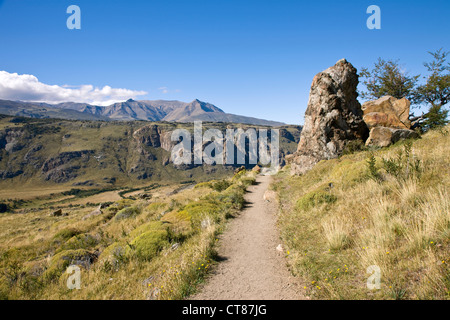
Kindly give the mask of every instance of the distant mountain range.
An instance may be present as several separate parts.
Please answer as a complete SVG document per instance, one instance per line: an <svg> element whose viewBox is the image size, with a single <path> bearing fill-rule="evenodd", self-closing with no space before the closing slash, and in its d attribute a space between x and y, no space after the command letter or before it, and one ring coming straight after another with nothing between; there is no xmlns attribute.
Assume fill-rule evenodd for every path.
<svg viewBox="0 0 450 320"><path fill-rule="evenodd" d="M22 116L36 118L56 118L74 120L97 120L110 121L114 120L125 121L137 120L152 121L185 122L199 121L241 123L246 124L272 126L277 126L284 125L284 123L226 113L219 108L209 103L203 102L197 99L189 103L178 101L157 100L153 101L147 100L137 101L130 99L125 102L115 103L108 106L98 106L82 103L67 102L58 104L37 103L5 100L0 100L0 114L4 114L14 116Z"/></svg>

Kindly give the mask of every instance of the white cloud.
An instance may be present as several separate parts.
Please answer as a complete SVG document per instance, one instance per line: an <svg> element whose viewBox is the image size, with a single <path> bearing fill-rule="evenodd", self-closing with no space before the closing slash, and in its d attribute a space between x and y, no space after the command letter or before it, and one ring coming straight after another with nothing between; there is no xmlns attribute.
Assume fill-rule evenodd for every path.
<svg viewBox="0 0 450 320"><path fill-rule="evenodd" d="M161 87L157 89L163 93L163 94L167 94L169 91L170 90L166 87Z"/></svg>
<svg viewBox="0 0 450 320"><path fill-rule="evenodd" d="M182 90L177 89L173 90L168 88L169 87L162 86L164 87L159 87L158 90L162 92L160 93L166 94L170 92L178 93Z"/></svg>
<svg viewBox="0 0 450 320"><path fill-rule="evenodd" d="M63 102L79 102L105 106L116 102L123 101L131 98L134 99L139 96L146 95L146 91L138 91L120 88L111 88L109 85L102 88L95 87L91 85L72 86L66 85L50 85L40 82L36 76L25 74L21 75L4 71L0 71L0 99L51 103L51 104Z"/></svg>

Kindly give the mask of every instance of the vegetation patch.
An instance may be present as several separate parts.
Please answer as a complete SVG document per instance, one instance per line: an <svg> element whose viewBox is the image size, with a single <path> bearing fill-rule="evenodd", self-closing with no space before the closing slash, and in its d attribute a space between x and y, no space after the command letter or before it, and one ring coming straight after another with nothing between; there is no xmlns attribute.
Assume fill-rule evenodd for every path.
<svg viewBox="0 0 450 320"><path fill-rule="evenodd" d="M277 191L280 201L279 225L292 272L306 281L305 294L314 299L448 299L450 295L449 269L450 227L450 180L448 158L450 151L450 137L441 134L440 130L430 130L420 140L400 142L388 148L357 152L335 159L319 162L311 171L301 176L290 176L289 168L283 169L275 178L272 188ZM381 289L371 291L367 286L369 266L378 266L381 271Z"/></svg>
<svg viewBox="0 0 450 320"><path fill-rule="evenodd" d="M329 192L322 190L316 190L318 191L313 191L306 194L302 197L298 199L296 205L297 209L306 211L310 209L311 208L324 204L330 204L336 202L337 198L337 197Z"/></svg>
<svg viewBox="0 0 450 320"><path fill-rule="evenodd" d="M88 251L83 249L79 249L77 250L65 250L53 256L51 260L48 268L43 275L44 279L48 280L52 280L60 277L65 270L71 265L78 265L83 267L87 269L94 262L95 256Z"/></svg>
<svg viewBox="0 0 450 320"><path fill-rule="evenodd" d="M8 234L9 247L5 241L0 248L0 297L7 299L89 299L93 297L97 299L183 299L192 294L214 263L217 234L221 232L228 218L236 215L244 205L245 187L255 182L253 173L241 174L237 177L207 183L212 185L218 183L217 188L184 188L175 193L169 192L174 188L159 187L147 198L138 200L130 198L118 200L101 209L102 213L87 219L82 219L92 212L92 207L85 205L69 206L62 209L69 214L63 217L49 217L46 209L44 217L40 209L30 210L27 215L15 215L14 225L0 224L0 234L6 234L3 229L18 230ZM81 266L82 290L66 290L67 267L73 264ZM82 192L72 190L71 195L82 196Z"/></svg>
<svg viewBox="0 0 450 320"><path fill-rule="evenodd" d="M115 216L115 220L120 220L129 218L137 215L141 213L140 209L134 206L130 207L127 207L120 210L119 210Z"/></svg>
<svg viewBox="0 0 450 320"><path fill-rule="evenodd" d="M130 247L133 249L137 257L142 260L150 260L158 254L168 243L169 239L169 233L165 230L152 230L144 233L135 238L131 243Z"/></svg>

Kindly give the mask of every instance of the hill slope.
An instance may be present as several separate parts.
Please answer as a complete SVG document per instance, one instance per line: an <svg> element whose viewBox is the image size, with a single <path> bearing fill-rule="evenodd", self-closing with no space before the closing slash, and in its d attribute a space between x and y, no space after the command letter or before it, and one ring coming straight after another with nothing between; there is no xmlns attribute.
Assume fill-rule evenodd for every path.
<svg viewBox="0 0 450 320"><path fill-rule="evenodd" d="M295 274L307 280L306 294L314 298L327 299L448 299L450 284L450 165L448 158L450 151L450 127L443 133L430 131L419 140L413 141L411 146L406 142L398 143L386 149L375 149L371 163L376 165L369 165L370 150L343 156L338 159L319 162L313 169L303 176L289 176L287 167L272 186L278 193L281 214L279 222L283 239L287 247L291 267ZM369 290L366 283L373 271L368 271L369 266L378 266L381 272L381 289Z"/></svg>

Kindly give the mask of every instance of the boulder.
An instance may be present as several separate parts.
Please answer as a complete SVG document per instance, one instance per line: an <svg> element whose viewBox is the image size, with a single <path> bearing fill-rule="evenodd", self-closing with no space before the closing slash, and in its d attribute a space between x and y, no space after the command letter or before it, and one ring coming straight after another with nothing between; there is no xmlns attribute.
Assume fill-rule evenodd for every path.
<svg viewBox="0 0 450 320"><path fill-rule="evenodd" d="M410 109L410 101L405 98L397 99L391 96L385 96L376 100L365 102L362 106L364 116L363 118L370 131L369 137L366 142L366 146L371 146L386 147L402 139L418 138L420 136L415 132L411 130L410 131L411 123L409 119Z"/></svg>
<svg viewBox="0 0 450 320"><path fill-rule="evenodd" d="M366 140L369 133L368 129L364 121L361 106L357 99L357 92L358 78L357 71L347 60L343 59L338 61L335 65L316 75L313 80L306 112L304 126L302 130L298 147L291 164L292 174L304 174L321 160L335 158L341 155L348 141L355 140Z"/></svg>
<svg viewBox="0 0 450 320"><path fill-rule="evenodd" d="M102 205L100 205L97 209L88 214L81 219L84 220L85 220L89 218L103 214L102 209Z"/></svg>
<svg viewBox="0 0 450 320"><path fill-rule="evenodd" d="M55 211L50 214L50 216L57 217L62 216L62 209L59 209Z"/></svg>
<svg viewBox="0 0 450 320"><path fill-rule="evenodd" d="M257 165L254 167L253 167L252 171L258 173L258 175L261 171L261 167Z"/></svg>
<svg viewBox="0 0 450 320"><path fill-rule="evenodd" d="M268 202L276 202L277 198L277 193L275 191L271 190L266 190L266 191L263 196L263 199Z"/></svg>
<svg viewBox="0 0 450 320"><path fill-rule="evenodd" d="M386 147L397 142L398 141L403 139L418 138L419 134L412 130L406 129L398 129L383 127L375 127L371 129L369 137L366 142L366 146L371 146Z"/></svg>
<svg viewBox="0 0 450 320"><path fill-rule="evenodd" d="M363 118L369 129L380 126L398 129L410 129L411 123L409 119L410 109L410 101L405 98L397 99L391 96L385 96L381 98L373 101L365 102L362 106L363 114L364 114Z"/></svg>
<svg viewBox="0 0 450 320"><path fill-rule="evenodd" d="M240 166L242 167L237 168L234 170L234 174L237 174L245 170L246 170L245 166Z"/></svg>

